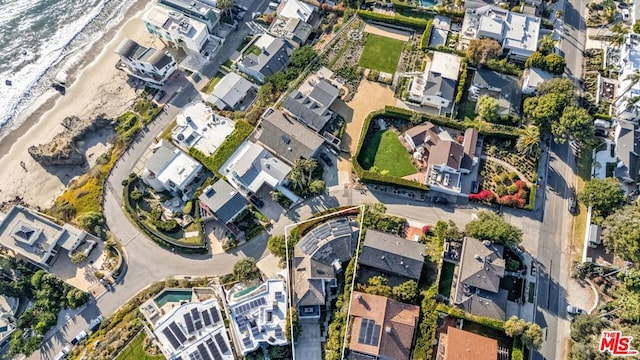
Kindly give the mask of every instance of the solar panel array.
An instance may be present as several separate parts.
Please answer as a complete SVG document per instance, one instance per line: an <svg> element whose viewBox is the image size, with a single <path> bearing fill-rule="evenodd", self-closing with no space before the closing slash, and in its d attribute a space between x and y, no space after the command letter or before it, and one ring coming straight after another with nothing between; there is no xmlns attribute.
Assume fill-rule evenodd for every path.
<svg viewBox="0 0 640 360"><path fill-rule="evenodd" d="M255 308L266 304L266 301L264 297L263 297L256 299L239 306L235 308L237 313L241 314Z"/></svg>
<svg viewBox="0 0 640 360"><path fill-rule="evenodd" d="M229 352L229 348L227 346L221 333L218 333L214 336L216 341L221 352L226 354L227 353Z"/></svg>
<svg viewBox="0 0 640 360"><path fill-rule="evenodd" d="M259 329L256 327L252 327L251 330L251 332L254 338L258 336L260 333Z"/></svg>
<svg viewBox="0 0 640 360"><path fill-rule="evenodd" d="M206 344L214 360L222 360L222 356L219 351L217 347L214 345L213 341L214 340L210 338L206 340Z"/></svg>
<svg viewBox="0 0 640 360"><path fill-rule="evenodd" d="M202 311L202 313L201 313L204 324L204 326L210 326L212 322L211 323L211 318L208 311L204 310L206 311Z"/></svg>
<svg viewBox="0 0 640 360"><path fill-rule="evenodd" d="M381 326L376 324L375 321L366 318L362 320L362 321L358 338L358 343L369 345L377 346L379 338Z"/></svg>
<svg viewBox="0 0 640 360"><path fill-rule="evenodd" d="M242 339L244 347L249 347L252 343L251 339L248 337L246 337Z"/></svg>
<svg viewBox="0 0 640 360"><path fill-rule="evenodd" d="M187 328L187 330L189 334L193 333L195 329L194 326L192 318L190 313L185 313L184 316L185 324Z"/></svg>
<svg viewBox="0 0 640 360"><path fill-rule="evenodd" d="M279 301L283 301L284 300L284 296L283 292L279 291L276 291L275 294L275 299Z"/></svg>
<svg viewBox="0 0 640 360"><path fill-rule="evenodd" d="M164 335L169 341L171 345L174 349L177 349L180 345L180 344L176 338L171 332L168 328L164 328L162 332Z"/></svg>
<svg viewBox="0 0 640 360"><path fill-rule="evenodd" d="M317 249L320 241L327 239L331 236L338 237L351 234L352 230L350 223L345 218L340 219L325 223L312 230L300 240L297 246L307 255L314 253Z"/></svg>
<svg viewBox="0 0 640 360"><path fill-rule="evenodd" d="M197 345L197 349L200 355L203 360L212 360L212 359L209 353L205 347L205 345L201 343Z"/></svg>
<svg viewBox="0 0 640 360"><path fill-rule="evenodd" d="M220 317L218 311L216 307L211 307L209 310L211 314L211 318L212 318L214 324L220 322Z"/></svg>
<svg viewBox="0 0 640 360"><path fill-rule="evenodd" d="M177 325L175 322L171 322L173 323L169 324L169 327L171 330L176 336L181 345L182 344L186 341L186 338L182 331Z"/></svg>

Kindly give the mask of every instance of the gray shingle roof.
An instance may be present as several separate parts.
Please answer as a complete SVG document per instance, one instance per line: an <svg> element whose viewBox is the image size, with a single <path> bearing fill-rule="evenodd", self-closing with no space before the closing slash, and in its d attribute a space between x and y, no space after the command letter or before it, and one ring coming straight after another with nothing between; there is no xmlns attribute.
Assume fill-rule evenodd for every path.
<svg viewBox="0 0 640 360"><path fill-rule="evenodd" d="M198 199L211 210L219 220L225 224L233 220L236 215L248 205L240 193L224 180L220 180L206 188Z"/></svg>
<svg viewBox="0 0 640 360"><path fill-rule="evenodd" d="M503 257L504 246L493 244L485 245L479 240L467 237L462 252L459 276L459 282L478 288L496 293L499 289L500 278L504 277L505 263Z"/></svg>
<svg viewBox="0 0 640 360"><path fill-rule="evenodd" d="M301 93L297 90L295 90L283 101L282 108L293 115L299 120L317 132L321 130L331 118L331 113L328 108Z"/></svg>
<svg viewBox="0 0 640 360"><path fill-rule="evenodd" d="M276 155L292 164L297 160L301 158L309 159L314 156L318 149L323 144L323 139L317 134L298 122L287 118L278 110L270 108L263 115L263 119L261 123L261 130L256 133L255 139L273 151Z"/></svg>
<svg viewBox="0 0 640 360"><path fill-rule="evenodd" d="M210 102L215 103L218 99L222 101L224 105L233 108L246 97L249 92L253 87L252 83L236 73L232 72L224 76L215 87L209 99Z"/></svg>
<svg viewBox="0 0 640 360"><path fill-rule="evenodd" d="M506 317L505 313L507 305L508 295L507 291L502 289L497 293L491 293L480 290L478 294L473 294L457 305L459 307L463 309L467 312L475 315L488 317L504 321Z"/></svg>
<svg viewBox="0 0 640 360"><path fill-rule="evenodd" d="M127 58L136 59L147 50L147 48L128 38L125 38L119 45L114 52L117 54Z"/></svg>
<svg viewBox="0 0 640 360"><path fill-rule="evenodd" d="M366 233L362 253L359 258L360 264L379 270L385 273L419 281L424 261L424 245L419 243L407 240L391 234L369 229Z"/></svg>
<svg viewBox="0 0 640 360"><path fill-rule="evenodd" d="M454 96L456 85L456 80L445 78L440 75L442 74L430 72L428 75L427 82L425 86L424 95L427 96L439 96L450 101L454 101Z"/></svg>
<svg viewBox="0 0 640 360"><path fill-rule="evenodd" d="M503 74L488 70L480 69L475 72L472 84L478 86L481 88L494 88L499 89L500 95L498 99L501 107L507 108L511 114L519 115L522 95L521 87L518 82L518 79L512 76Z"/></svg>
<svg viewBox="0 0 640 360"><path fill-rule="evenodd" d="M639 162L640 150L639 140L640 134L637 125L629 121L618 120L619 129L617 134L615 151L619 163L615 170L615 176L619 178L629 178L635 181L639 179L638 173L639 169L638 160Z"/></svg>
<svg viewBox="0 0 640 360"><path fill-rule="evenodd" d="M256 55L251 53L243 57L242 64L246 67L262 73L266 77L272 75L283 70L289 62L289 58L292 51L291 46L286 42L279 38L275 38L266 49L261 49L260 55Z"/></svg>
<svg viewBox="0 0 640 360"><path fill-rule="evenodd" d="M148 62L153 65L158 69L161 69L173 61L173 59L162 51L156 51L148 58Z"/></svg>
<svg viewBox="0 0 640 360"><path fill-rule="evenodd" d="M331 106L333 102L338 97L339 93L339 89L334 86L329 82L325 79L321 79L315 86L309 96L311 98L327 108Z"/></svg>
<svg viewBox="0 0 640 360"><path fill-rule="evenodd" d="M172 145L165 143L163 143L145 163L145 167L151 172L155 174L159 174L161 170L165 168L168 163L175 157L175 152L177 149Z"/></svg>

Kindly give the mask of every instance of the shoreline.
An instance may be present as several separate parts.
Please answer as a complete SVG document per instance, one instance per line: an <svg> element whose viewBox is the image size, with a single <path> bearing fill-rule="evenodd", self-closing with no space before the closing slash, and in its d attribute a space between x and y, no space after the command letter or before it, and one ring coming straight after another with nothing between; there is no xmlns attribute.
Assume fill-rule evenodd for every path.
<svg viewBox="0 0 640 360"><path fill-rule="evenodd" d="M89 67L103 56L108 44L123 27L128 22L132 19L139 17L148 3L148 0L136 0L126 9L121 20L101 36L98 41L90 45L90 49L82 56L81 60L70 68L68 72L69 76L69 82L72 87L75 83ZM18 118L23 121L15 128L11 129L7 135L0 140L0 161L9 154L13 146L19 139L27 134L31 128L39 124L40 122L47 113L55 108L59 101L65 96L54 90L55 94L49 95L51 90L42 94L41 97L49 97L44 101L35 100L34 104L28 107Z"/></svg>
<svg viewBox="0 0 640 360"><path fill-rule="evenodd" d="M0 180L0 203L20 197L28 206L44 208L49 207L74 178L85 173L98 156L108 150L111 131L102 131L91 134L82 141L87 161L83 166L50 166L45 168L34 160L28 152L28 147L48 143L56 135L64 130L61 124L67 116L76 116L82 119L90 119L101 113L114 119L131 107L142 91L139 81L133 81L122 71L114 68L119 58L114 51L124 38L129 38L146 47L163 48L165 44L147 32L142 21L142 14L150 2L146 0L136 0L123 13L122 19L93 43L79 61L69 69L70 83L65 95L53 94L51 89L46 92L19 117L23 121L0 141L0 168L8 170Z"/></svg>

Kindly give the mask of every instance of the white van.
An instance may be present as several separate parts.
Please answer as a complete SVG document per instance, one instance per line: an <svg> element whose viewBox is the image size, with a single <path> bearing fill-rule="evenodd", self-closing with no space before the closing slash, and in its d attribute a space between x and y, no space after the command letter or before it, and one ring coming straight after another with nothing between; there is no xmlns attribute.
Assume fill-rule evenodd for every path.
<svg viewBox="0 0 640 360"><path fill-rule="evenodd" d="M270 2L268 5L269 8L275 10L279 5L278 3L274 2Z"/></svg>

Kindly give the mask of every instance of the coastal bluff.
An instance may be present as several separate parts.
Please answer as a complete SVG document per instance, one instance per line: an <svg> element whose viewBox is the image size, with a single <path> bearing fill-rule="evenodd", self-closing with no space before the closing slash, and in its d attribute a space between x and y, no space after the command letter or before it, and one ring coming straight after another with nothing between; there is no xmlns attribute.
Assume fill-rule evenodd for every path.
<svg viewBox="0 0 640 360"><path fill-rule="evenodd" d="M36 146L30 146L27 151L37 162L44 166L63 165L85 165L86 159L80 148L77 146L77 142L81 140L88 134L94 131L114 124L113 119L107 118L105 114L101 114L91 119L81 119L76 116L68 116L62 121L63 131L55 136L50 142Z"/></svg>

